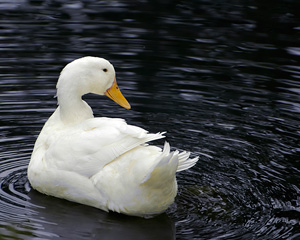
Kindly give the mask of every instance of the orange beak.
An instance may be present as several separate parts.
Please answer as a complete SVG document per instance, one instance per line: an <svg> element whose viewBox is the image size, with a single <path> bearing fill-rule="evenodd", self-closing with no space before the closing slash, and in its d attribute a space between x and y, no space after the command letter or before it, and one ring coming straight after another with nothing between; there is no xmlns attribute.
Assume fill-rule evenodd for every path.
<svg viewBox="0 0 300 240"><path fill-rule="evenodd" d="M117 103L121 106L127 109L130 109L131 107L127 100L125 98L122 94L117 84L116 79L115 79L112 85L109 89L106 90L105 95Z"/></svg>

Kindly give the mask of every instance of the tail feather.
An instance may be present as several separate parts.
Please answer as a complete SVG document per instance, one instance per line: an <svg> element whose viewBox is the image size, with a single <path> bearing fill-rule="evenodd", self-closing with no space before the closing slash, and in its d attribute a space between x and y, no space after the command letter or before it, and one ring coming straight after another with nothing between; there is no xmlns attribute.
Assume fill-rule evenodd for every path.
<svg viewBox="0 0 300 240"><path fill-rule="evenodd" d="M200 157L190 158L189 159L190 153L185 151L180 153L177 150L173 152L170 152L170 146L168 142L165 142L162 154L159 158L159 160L156 164L155 163L151 169L149 169L148 173L143 179L142 183L144 183L150 178L152 173L153 173L154 169L158 170L159 169L165 169L164 172L165 177L167 178L170 173L171 175L173 171L178 172L186 170L194 166L197 162L199 158ZM168 165L168 170L167 170L166 165ZM176 169L172 170L173 166Z"/></svg>
<svg viewBox="0 0 300 240"><path fill-rule="evenodd" d="M164 146L163 151L157 160L157 162L153 165L151 169L148 170L148 174L144 177L141 183L144 183L150 179L151 175L153 175L154 171L156 171L156 173L159 171L165 172L160 176L163 178L168 178L171 173L176 170L172 170L172 166L176 169L178 164L177 155L178 155L178 151L172 152L170 152L170 146L168 142L165 142ZM175 159L175 163L174 161ZM168 168L167 166L168 164Z"/></svg>
<svg viewBox="0 0 300 240"><path fill-rule="evenodd" d="M185 152L185 151L183 152L178 155L179 159L179 161L177 171L178 172L186 170L192 167L196 164L199 159L199 157L196 157L191 159L189 158L190 154L189 152Z"/></svg>

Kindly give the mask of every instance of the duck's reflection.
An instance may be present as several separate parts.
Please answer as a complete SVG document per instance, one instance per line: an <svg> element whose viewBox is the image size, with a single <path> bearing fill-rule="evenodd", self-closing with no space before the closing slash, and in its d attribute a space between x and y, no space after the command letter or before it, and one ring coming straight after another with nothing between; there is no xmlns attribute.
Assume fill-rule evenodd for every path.
<svg viewBox="0 0 300 240"><path fill-rule="evenodd" d="M35 214L30 217L35 224L43 225L39 227L44 233L64 239L124 239L122 240L131 239L175 239L175 227L174 223L166 214L162 214L156 217L150 219L146 219L135 217L131 217L115 213L107 213L98 209L51 197L41 194L36 191L31 189L28 195L31 203L38 207L29 207L34 208Z"/></svg>

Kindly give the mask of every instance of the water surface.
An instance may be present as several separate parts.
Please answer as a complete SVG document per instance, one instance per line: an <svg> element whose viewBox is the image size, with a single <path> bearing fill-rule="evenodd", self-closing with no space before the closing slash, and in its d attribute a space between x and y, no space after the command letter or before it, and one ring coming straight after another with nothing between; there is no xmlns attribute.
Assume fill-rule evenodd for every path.
<svg viewBox="0 0 300 240"><path fill-rule="evenodd" d="M100 239L179 239L300 239L300 227L300 78L300 22L298 1L208 1L137 1L53 1L24 0L20 1L0 1L0 160L0 239L35 239ZM132 106L130 111L123 109L104 97L93 95L83 96L92 107L96 116L121 117L131 124L137 125L152 132L167 131L167 139L173 148L188 150L195 156L199 155L200 159L195 167L178 175L179 192L175 202L164 214L148 220L103 212L96 209L43 195L33 190L28 182L26 172L34 142L46 120L56 108L55 87L59 73L65 64L75 59L87 55L104 57L114 63L120 88ZM156 145L163 145L163 141L157 141Z"/></svg>

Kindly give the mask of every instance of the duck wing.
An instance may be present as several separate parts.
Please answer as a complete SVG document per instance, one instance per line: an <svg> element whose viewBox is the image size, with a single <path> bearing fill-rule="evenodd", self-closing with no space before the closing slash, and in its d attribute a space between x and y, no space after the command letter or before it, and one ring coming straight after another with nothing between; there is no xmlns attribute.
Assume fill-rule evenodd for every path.
<svg viewBox="0 0 300 240"><path fill-rule="evenodd" d="M44 160L49 167L78 173L83 176L90 177L104 168L104 166L113 161L119 156L136 147L150 141L162 138L164 133L150 134L145 130L139 127L129 125L122 119L100 118L92 118L94 119L89 119L80 124L64 130L59 133L57 137L52 137L49 139L48 148L46 151Z"/></svg>

